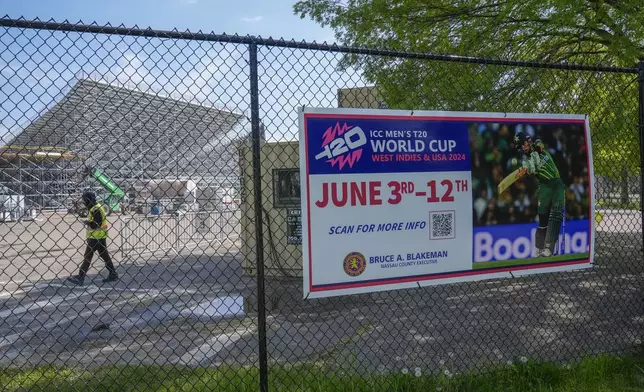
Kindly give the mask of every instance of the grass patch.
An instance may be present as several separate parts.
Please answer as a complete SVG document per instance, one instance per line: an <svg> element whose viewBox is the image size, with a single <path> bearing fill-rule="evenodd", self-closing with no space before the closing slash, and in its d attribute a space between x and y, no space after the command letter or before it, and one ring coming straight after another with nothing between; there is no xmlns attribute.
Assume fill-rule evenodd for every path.
<svg viewBox="0 0 644 392"><path fill-rule="evenodd" d="M595 224L598 225L600 224L604 217L604 214L598 211L595 211Z"/></svg>
<svg viewBox="0 0 644 392"><path fill-rule="evenodd" d="M531 258L527 259L513 260L509 260L489 262L483 262L473 263L473 269L492 268L499 267L516 266L530 264L537 264L560 261L575 260L579 259L588 258L589 253L585 253L558 255L547 257Z"/></svg>
<svg viewBox="0 0 644 392"><path fill-rule="evenodd" d="M479 374L442 375L438 376L415 375L413 369L407 374L362 377L356 376L343 376L335 372L308 365L290 367L272 366L269 376L270 391L308 392L321 391L393 391L397 392L418 391L515 391L519 392L536 391L602 391L606 392L644 391L644 356L629 357L600 356L587 358L579 363L566 367L547 363L521 362ZM111 366L88 371L65 368L44 367L22 371L8 370L0 371L0 386L3 391L29 391L39 392L113 391L164 392L195 391L258 391L259 371L254 368L238 368L222 367L215 369L191 369L175 367L133 366Z"/></svg>

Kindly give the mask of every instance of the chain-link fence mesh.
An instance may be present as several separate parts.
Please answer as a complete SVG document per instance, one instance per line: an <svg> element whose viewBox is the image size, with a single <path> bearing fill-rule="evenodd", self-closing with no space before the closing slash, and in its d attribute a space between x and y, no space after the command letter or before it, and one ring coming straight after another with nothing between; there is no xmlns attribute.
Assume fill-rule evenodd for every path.
<svg viewBox="0 0 644 392"><path fill-rule="evenodd" d="M641 200L640 85L638 70L526 64L384 52L223 36L12 20L4 18L0 32L1 85L0 218L0 365L20 369L49 365L90 369L110 365L166 365L225 369L217 378L192 380L216 388L256 389L259 383L294 385L309 380L351 375L454 373L527 359L570 361L592 353L625 353L640 348L644 321ZM562 152L569 219L596 219L596 265L593 269L320 299L303 299L298 136L298 110L301 106L589 114L594 156L596 216L587 216L589 183L579 159L585 152L579 141L560 134L554 150ZM483 178L472 187L475 227L534 220L535 201L530 183L510 201L498 197L492 178ZM480 131L480 144L472 146L472 166L497 169L506 176L511 139L491 128ZM107 252L118 276L113 282L101 254L102 241L85 239L89 212L80 195L91 188L108 214ZM87 274L77 282L66 278L79 275L88 242L95 251ZM14 387L34 388L47 380L3 378ZM244 368L261 368L261 372L239 374Z"/></svg>

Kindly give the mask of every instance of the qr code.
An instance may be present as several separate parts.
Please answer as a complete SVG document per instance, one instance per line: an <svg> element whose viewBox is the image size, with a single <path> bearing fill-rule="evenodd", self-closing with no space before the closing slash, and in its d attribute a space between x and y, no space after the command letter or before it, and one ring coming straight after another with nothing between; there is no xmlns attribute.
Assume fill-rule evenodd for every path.
<svg viewBox="0 0 644 392"><path fill-rule="evenodd" d="M438 212L430 212L430 239L448 239L455 238L454 219L455 211L440 211Z"/></svg>

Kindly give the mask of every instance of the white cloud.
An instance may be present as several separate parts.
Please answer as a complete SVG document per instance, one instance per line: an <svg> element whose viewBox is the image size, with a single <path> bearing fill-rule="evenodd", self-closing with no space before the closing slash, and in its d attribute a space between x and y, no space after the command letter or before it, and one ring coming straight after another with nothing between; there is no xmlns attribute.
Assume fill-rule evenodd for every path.
<svg viewBox="0 0 644 392"><path fill-rule="evenodd" d="M144 77L147 73L147 71L143 66L142 62L136 54L129 52L124 55L120 62L121 67L121 71L117 76L120 81L124 83L131 82L137 84L143 81Z"/></svg>
<svg viewBox="0 0 644 392"><path fill-rule="evenodd" d="M249 23L256 23L261 21L262 19L263 21L263 16L256 16L252 17L248 17L242 18L243 21Z"/></svg>
<svg viewBox="0 0 644 392"><path fill-rule="evenodd" d="M139 53L127 52L119 60L115 66L107 73L103 73L100 78L110 83L115 81L123 85L133 88L137 88L143 90L159 90L158 77L158 72L154 72L147 68L144 63L147 59L146 53Z"/></svg>

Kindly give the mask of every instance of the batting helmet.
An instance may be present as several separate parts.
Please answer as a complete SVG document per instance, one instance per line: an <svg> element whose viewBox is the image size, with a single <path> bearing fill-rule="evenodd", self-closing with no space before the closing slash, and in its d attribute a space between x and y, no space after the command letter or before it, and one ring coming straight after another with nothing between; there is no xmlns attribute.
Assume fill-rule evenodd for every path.
<svg viewBox="0 0 644 392"><path fill-rule="evenodd" d="M515 146L518 150L521 150L521 148L526 141L530 143L532 142L532 140L531 136L521 131L520 131L515 134L514 138L514 142Z"/></svg>

